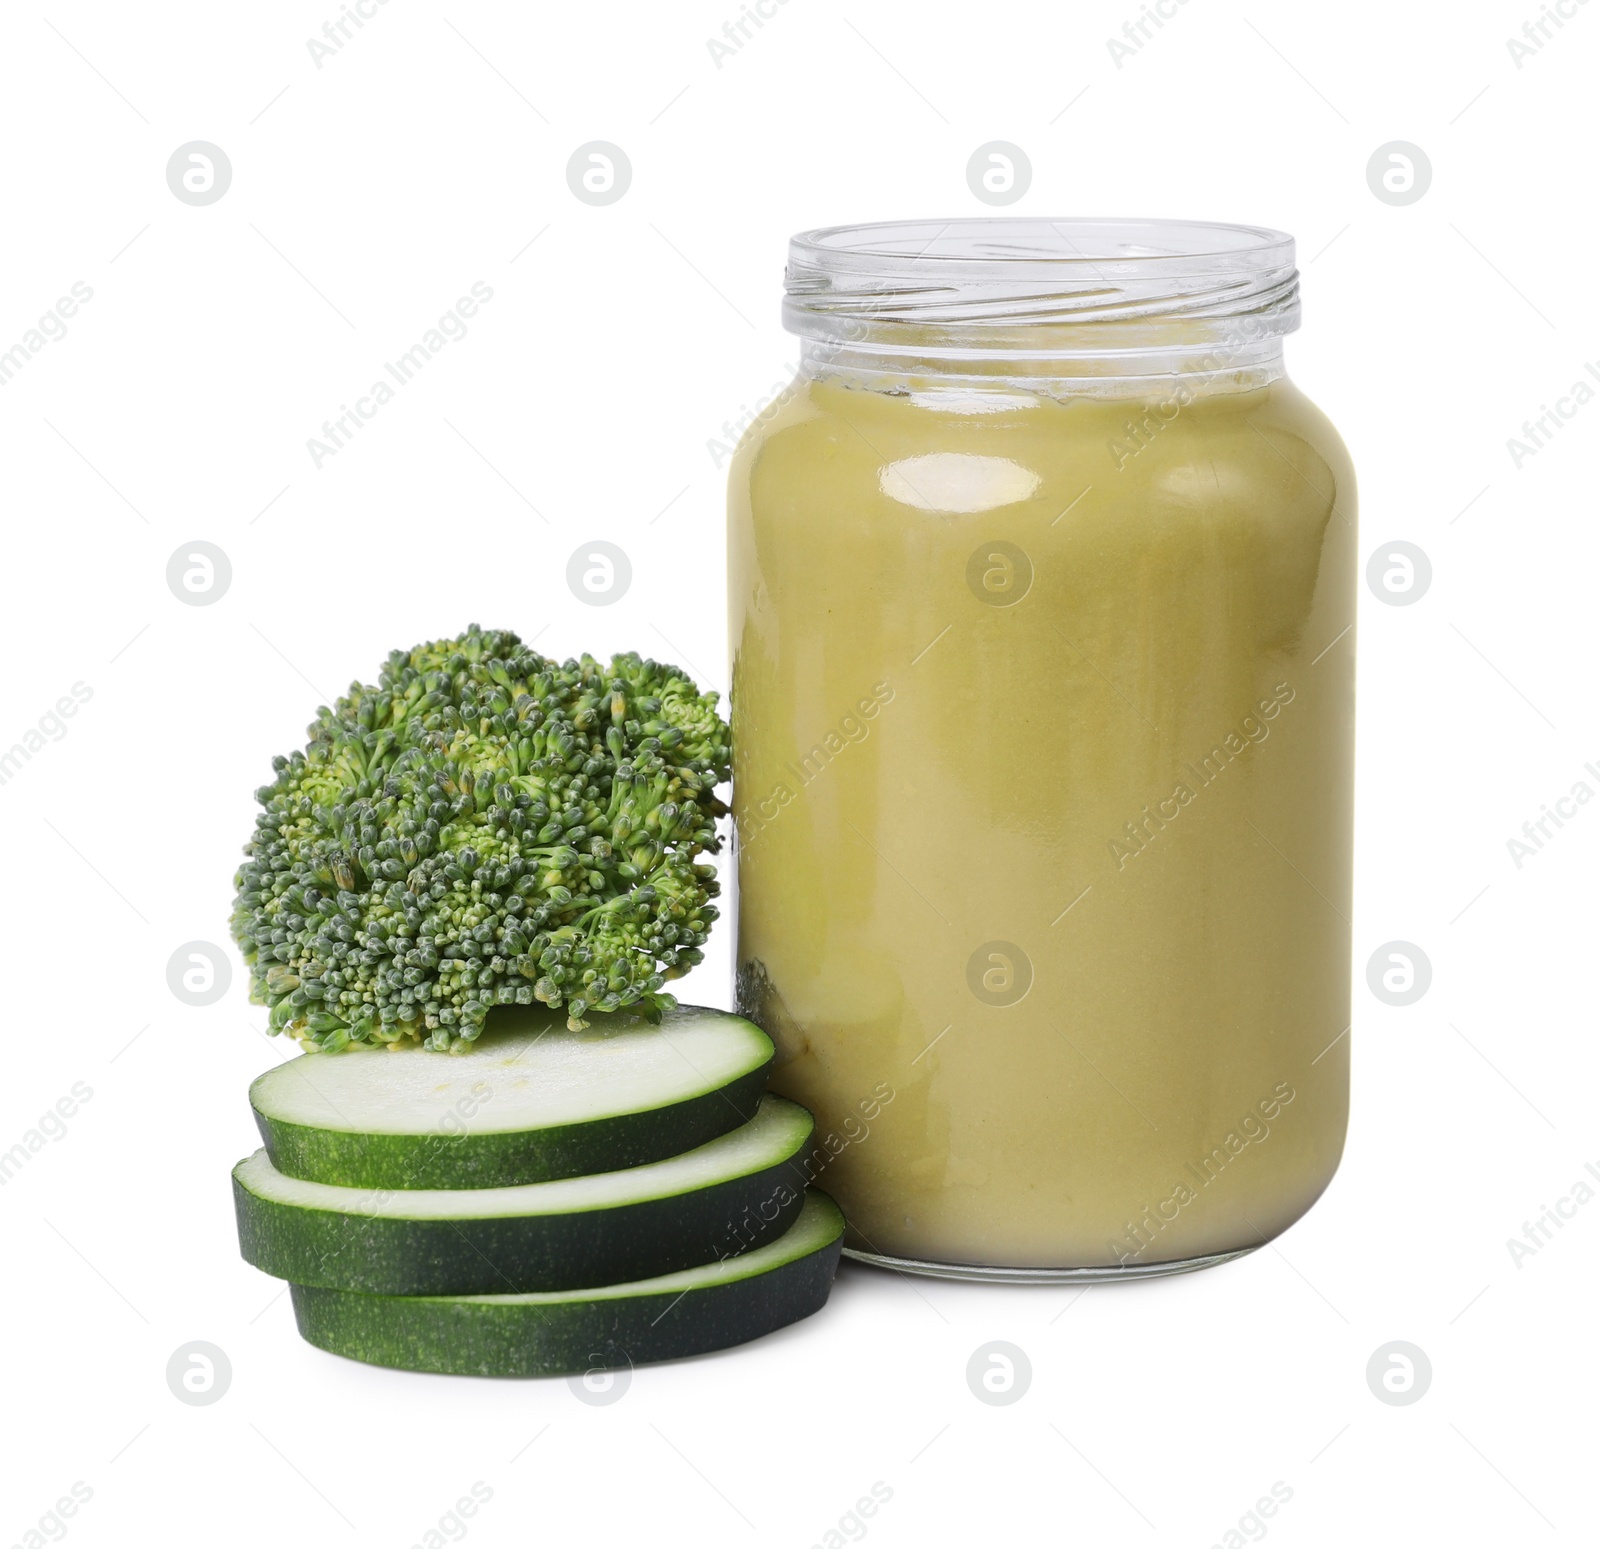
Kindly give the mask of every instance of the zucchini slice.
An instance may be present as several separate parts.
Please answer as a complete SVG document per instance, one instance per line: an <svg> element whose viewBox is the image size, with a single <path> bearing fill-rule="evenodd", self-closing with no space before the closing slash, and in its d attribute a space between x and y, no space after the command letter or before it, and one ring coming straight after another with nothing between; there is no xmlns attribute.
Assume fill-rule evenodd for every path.
<svg viewBox="0 0 1600 1549"><path fill-rule="evenodd" d="M497 1007L476 1046L459 1057L410 1045L302 1055L267 1071L253 1083L249 1096L267 1152L278 1171L291 1177L352 1187L409 1189L502 1187L635 1167L687 1152L748 1121L754 1114L775 1052L768 1036L745 1018L706 1008L680 1006L656 1026L632 1015L595 1016L586 1032L569 1032L563 1013Z"/></svg>
<svg viewBox="0 0 1600 1549"><path fill-rule="evenodd" d="M242 1256L265 1273L299 1284L394 1295L440 1295L568 1290L656 1276L710 1262L781 1235L800 1210L806 1181L804 1155L813 1131L812 1116L800 1105L768 1094L745 1125L683 1155L625 1170L495 1189L443 1190L358 1189L285 1177L262 1150L235 1166L233 1180Z"/></svg>
<svg viewBox="0 0 1600 1549"><path fill-rule="evenodd" d="M744 1343L813 1314L825 1303L839 1262L844 1219L829 1196L811 1189L794 1222L783 1235L745 1253L656 1278L569 1292L455 1297L390 1297L295 1285L291 1289L299 1330L308 1342L330 1352L374 1364L410 1370L482 1376L523 1376L571 1373L685 1357Z"/></svg>

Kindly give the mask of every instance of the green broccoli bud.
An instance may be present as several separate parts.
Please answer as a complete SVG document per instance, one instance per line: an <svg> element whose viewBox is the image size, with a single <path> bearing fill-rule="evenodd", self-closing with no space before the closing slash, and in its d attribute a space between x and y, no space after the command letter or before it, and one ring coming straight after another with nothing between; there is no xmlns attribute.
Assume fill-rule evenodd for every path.
<svg viewBox="0 0 1600 1549"><path fill-rule="evenodd" d="M461 636L390 654L375 686L356 683L331 707L319 707L304 750L273 759L274 781L255 793L262 810L236 877L231 929L250 970L252 1001L269 1007L268 1027L322 1051L416 1040L433 1049L462 1050L478 1037L494 1005L563 1005L574 1029L589 1011L631 1010L655 1021L676 1002L662 986L697 963L715 916L715 870L695 857L721 849L717 821L729 811L714 792L730 775L730 742L713 693L702 694L682 670L627 653L605 667L589 656L557 664L530 651L514 634L473 627Z"/></svg>

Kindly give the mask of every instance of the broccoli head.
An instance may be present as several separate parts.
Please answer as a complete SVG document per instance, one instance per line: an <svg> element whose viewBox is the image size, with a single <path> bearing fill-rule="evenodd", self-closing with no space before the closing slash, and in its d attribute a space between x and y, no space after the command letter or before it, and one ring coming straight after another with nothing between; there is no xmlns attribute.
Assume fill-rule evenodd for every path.
<svg viewBox="0 0 1600 1549"><path fill-rule="evenodd" d="M628 1009L657 1021L675 1002L662 986L696 963L717 911L715 870L695 857L720 848L715 821L728 811L714 789L729 777L729 739L714 693L701 694L683 671L627 653L604 666L589 656L557 664L530 651L514 634L472 627L462 636L391 654L374 686L355 683L333 707L319 709L305 749L274 760L275 780L255 793L262 809L237 876L231 929L250 969L252 1001L270 1006L269 1026L322 1051L415 1039L439 1051L469 1047L494 1005L564 1006L570 1027L582 1028L586 1012Z"/></svg>

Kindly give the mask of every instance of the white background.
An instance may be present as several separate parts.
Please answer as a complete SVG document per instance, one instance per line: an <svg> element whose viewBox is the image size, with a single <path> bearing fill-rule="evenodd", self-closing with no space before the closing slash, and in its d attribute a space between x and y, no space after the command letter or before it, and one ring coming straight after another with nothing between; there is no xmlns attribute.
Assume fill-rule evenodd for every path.
<svg viewBox="0 0 1600 1549"><path fill-rule="evenodd" d="M81 281L94 298L0 388L6 650L0 747L23 738L77 682L93 697L0 788L8 1045L0 1150L81 1080L93 1097L0 1188L7 1320L2 1544L18 1543L76 1480L94 1493L66 1526L73 1543L419 1544L476 1480L494 1494L465 1525L470 1543L817 1544L876 1480L894 1494L865 1526L871 1543L1216 1544L1280 1480L1293 1496L1262 1528L1280 1545L1591 1543L1599 1200L1517 1267L1506 1244L1600 1160L1594 1112L1593 861L1600 811L1588 806L1518 869L1506 843L1600 759L1593 677L1595 405L1517 469L1505 443L1599 358L1592 194L1600 4L1584 6L1518 69L1507 48L1535 1L1450 7L1192 0L1118 68L1106 45L1137 4L943 6L790 0L719 69L707 47L736 2L548 8L391 0L318 69L308 49L335 2L270 5L7 5L0 14L1 351ZM1205 1275L1082 1293L914 1282L846 1266L824 1314L751 1348L637 1374L620 1403L585 1406L563 1381L475 1382L365 1368L303 1345L276 1285L237 1259L227 1169L256 1143L244 1095L249 1078L293 1050L266 1041L239 974L220 1003L197 1010L168 991L167 960L187 941L225 943L231 874L272 754L295 745L314 708L395 647L481 623L516 628L550 655L639 648L726 689L721 474L707 445L788 375L795 348L776 323L787 234L822 222L984 212L964 177L973 149L998 138L1024 147L1034 174L1018 214L1180 215L1277 225L1299 238L1306 326L1288 343L1291 372L1343 431L1362 479L1363 554L1403 538L1431 557L1433 585L1414 606L1387 606L1362 587L1354 1107L1344 1168L1319 1207L1271 1248ZM305 443L478 280L494 299L350 445L316 467ZM568 555L601 538L632 556L632 590L612 608L582 606L564 583ZM1366 990L1367 957L1395 938L1422 946L1435 975L1422 1001L1393 1009ZM999 1338L1029 1352L1032 1388L1008 1408L977 1403L963 1378L970 1354ZM568 191L567 158L591 139L623 146L634 178L621 201L595 209ZM1410 1407L1380 1404L1364 1379L1369 1356L1396 1339L1427 1351L1433 1386ZM166 1387L168 1357L198 1339L228 1353L232 1387L211 1407L183 1406ZM195 208L168 191L167 158L196 138L222 146L234 169L225 197ZM1368 190L1368 157L1396 138L1426 150L1434 179L1422 200L1392 208ZM185 606L166 585L168 557L199 539L229 556L232 584L211 606ZM728 1004L728 930L685 997Z"/></svg>

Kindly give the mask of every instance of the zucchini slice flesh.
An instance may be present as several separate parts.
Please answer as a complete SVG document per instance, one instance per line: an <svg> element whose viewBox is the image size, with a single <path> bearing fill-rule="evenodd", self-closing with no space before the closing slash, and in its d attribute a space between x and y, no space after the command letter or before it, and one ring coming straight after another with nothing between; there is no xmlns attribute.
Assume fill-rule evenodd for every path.
<svg viewBox="0 0 1600 1549"><path fill-rule="evenodd" d="M633 1015L595 1016L589 1030L570 1032L561 1013L497 1007L476 1046L456 1057L410 1045L302 1055L263 1073L250 1088L251 1104L267 1153L285 1176L345 1186L398 1189L502 1187L639 1166L689 1151L748 1121L755 1113L775 1051L766 1033L744 1018L706 1008L678 1007L655 1026Z"/></svg>
<svg viewBox="0 0 1600 1549"><path fill-rule="evenodd" d="M826 1301L839 1261L844 1221L831 1197L811 1189L793 1223L781 1236L743 1253L654 1278L558 1293L446 1297L373 1295L294 1284L291 1292L301 1333L312 1345L353 1359L410 1370L485 1376L523 1376L574 1373L690 1356L747 1342L812 1314Z"/></svg>
<svg viewBox="0 0 1600 1549"><path fill-rule="evenodd" d="M262 1150L235 1166L233 1177L242 1256L264 1272L298 1284L393 1295L508 1293L573 1289L655 1276L700 1265L761 1244L785 1231L800 1211L807 1177L806 1150L814 1129L810 1113L796 1103L768 1094L748 1123L680 1156L624 1170L501 1188L458 1190L361 1189L285 1177Z"/></svg>

